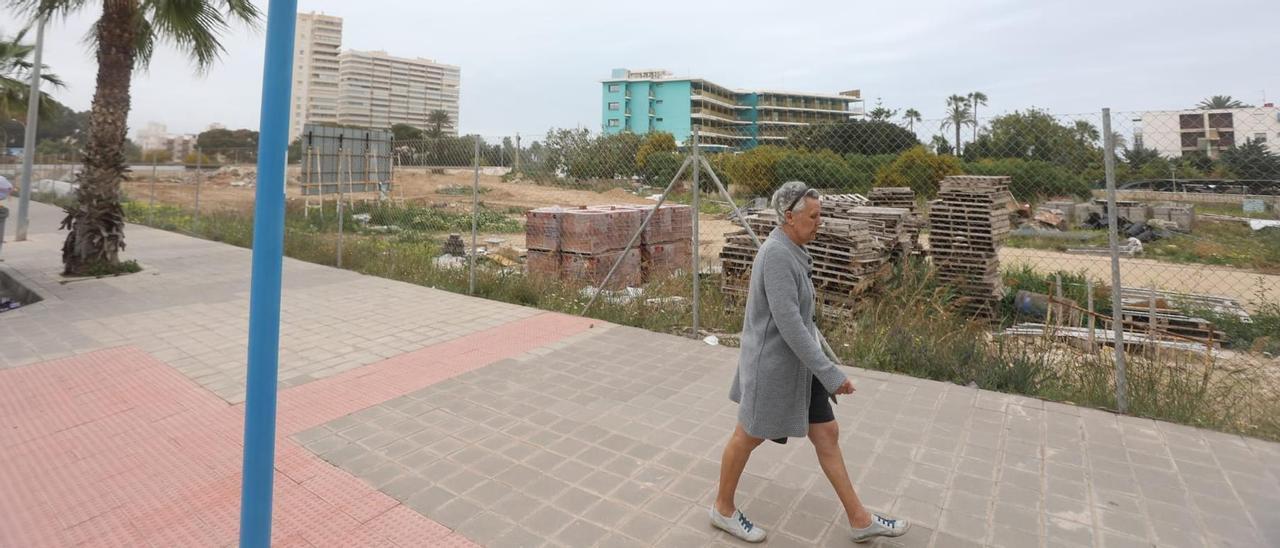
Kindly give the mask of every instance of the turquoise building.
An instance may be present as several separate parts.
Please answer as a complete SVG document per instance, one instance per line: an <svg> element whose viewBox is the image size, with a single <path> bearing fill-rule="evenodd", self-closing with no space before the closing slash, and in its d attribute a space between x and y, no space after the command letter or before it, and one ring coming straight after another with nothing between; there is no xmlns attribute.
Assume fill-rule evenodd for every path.
<svg viewBox="0 0 1280 548"><path fill-rule="evenodd" d="M791 130L811 124L841 122L863 114L860 92L855 90L834 94L799 93L768 90L733 90L700 78L679 78L664 70L633 71L626 69L614 69L609 79L602 81L602 129L607 134L630 132L638 134L659 131L672 133L678 143L687 143L696 126L701 144L708 147L740 150L771 142L784 141Z"/></svg>

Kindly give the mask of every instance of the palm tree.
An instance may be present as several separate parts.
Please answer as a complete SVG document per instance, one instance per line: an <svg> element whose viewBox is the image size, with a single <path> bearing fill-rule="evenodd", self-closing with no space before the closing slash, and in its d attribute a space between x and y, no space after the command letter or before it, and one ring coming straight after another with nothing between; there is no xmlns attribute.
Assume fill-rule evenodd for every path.
<svg viewBox="0 0 1280 548"><path fill-rule="evenodd" d="M452 128L452 121L448 112L443 110L434 110L428 114L428 122L431 126L429 133L432 138L438 138L442 137L446 128Z"/></svg>
<svg viewBox="0 0 1280 548"><path fill-rule="evenodd" d="M1100 132L1093 124L1086 120L1075 120L1072 130L1078 140L1085 143L1095 143L1100 137Z"/></svg>
<svg viewBox="0 0 1280 548"><path fill-rule="evenodd" d="M34 65L28 59L34 51L33 46L22 43L26 33L25 29L12 38L0 40L0 120L17 119L25 114L29 92L30 72ZM41 80L56 87L63 87L64 83L57 75L47 72L48 66L41 64ZM40 98L40 117L46 117L51 111L51 97L43 93ZM8 148L8 135L0 122L0 148Z"/></svg>
<svg viewBox="0 0 1280 548"><path fill-rule="evenodd" d="M923 120L920 112L913 108L907 108L902 117L907 124L909 130L914 131L914 123L920 122Z"/></svg>
<svg viewBox="0 0 1280 548"><path fill-rule="evenodd" d="M955 155L959 156L961 149L961 130L964 125L973 124L972 110L968 98L960 95L952 95L946 101L947 109L947 113L941 124L941 128L945 130L949 127L954 127L955 131L956 141L954 144Z"/></svg>
<svg viewBox="0 0 1280 548"><path fill-rule="evenodd" d="M63 246L63 261L66 274L81 274L96 268L114 269L119 263L118 253L125 247L120 185L126 170L125 148L128 116L131 105L131 83L134 70L148 66L158 42L167 41L193 58L199 72L206 72L225 50L219 35L228 30L230 23L240 21L256 29L262 14L249 0L195 0L179 2L168 0L102 0L100 16L88 38L95 49L98 67L89 123L89 133L76 203L66 209L67 215L62 226L70 231ZM8 5L35 20L46 20L83 11L92 3L87 0L7 0Z"/></svg>
<svg viewBox="0 0 1280 548"><path fill-rule="evenodd" d="M976 91L968 94L968 97L972 111L973 121L973 128L974 140L977 139L978 128L980 124L978 118L978 105L986 106L989 98L982 92Z"/></svg>
<svg viewBox="0 0 1280 548"><path fill-rule="evenodd" d="M1233 98L1229 95L1215 95L1203 100L1198 104L1198 108L1204 110L1243 108L1250 108L1252 105L1247 105Z"/></svg>

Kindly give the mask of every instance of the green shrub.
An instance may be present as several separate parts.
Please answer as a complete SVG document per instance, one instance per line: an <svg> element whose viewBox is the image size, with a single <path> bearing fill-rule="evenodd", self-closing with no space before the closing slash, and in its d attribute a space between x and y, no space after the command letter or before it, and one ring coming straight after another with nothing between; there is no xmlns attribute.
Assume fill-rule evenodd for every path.
<svg viewBox="0 0 1280 548"><path fill-rule="evenodd" d="M1010 189L1017 200L1025 202L1036 202L1043 198L1050 198L1064 196L1072 196L1084 199L1088 198L1090 188L1088 182L1081 176L1070 172L1063 167L1044 161L1013 158L987 158L964 164L964 172L973 175L998 175L1011 177Z"/></svg>
<svg viewBox="0 0 1280 548"><path fill-rule="evenodd" d="M823 150L818 152L790 151L776 164L776 179L780 182L799 180L816 187L834 189L844 192L849 192L856 182L853 170L841 156L828 150Z"/></svg>
<svg viewBox="0 0 1280 548"><path fill-rule="evenodd" d="M878 169L874 186L901 187L909 187L919 196L930 198L936 196L940 180L949 175L963 174L963 166L961 160L949 155L938 155L928 151L922 146L916 146L905 152L888 164Z"/></svg>
<svg viewBox="0 0 1280 548"><path fill-rule="evenodd" d="M722 154L719 163L731 182L740 186L751 195L766 196L780 183L777 174L778 163L789 154L787 149L771 145L762 145L744 152L733 154Z"/></svg>
<svg viewBox="0 0 1280 548"><path fill-rule="evenodd" d="M845 160L849 167L850 177L849 192L866 193L873 187L876 175L879 170L893 162L899 155L895 154L863 155L859 154L850 154L845 156Z"/></svg>

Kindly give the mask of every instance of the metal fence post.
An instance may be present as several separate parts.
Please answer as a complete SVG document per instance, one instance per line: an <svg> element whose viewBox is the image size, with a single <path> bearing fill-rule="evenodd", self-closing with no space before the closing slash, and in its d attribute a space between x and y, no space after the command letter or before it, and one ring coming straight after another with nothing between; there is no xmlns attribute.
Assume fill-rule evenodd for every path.
<svg viewBox="0 0 1280 548"><path fill-rule="evenodd" d="M699 143L699 127L694 125L692 136L692 147L693 165L691 193L692 229L692 337L698 338L700 326L700 262L699 235L700 191L700 173L701 167Z"/></svg>
<svg viewBox="0 0 1280 548"><path fill-rule="evenodd" d="M200 223L200 197L202 182L202 154L199 147L195 147L197 168L196 175L196 184L194 205L193 232L198 232Z"/></svg>
<svg viewBox="0 0 1280 548"><path fill-rule="evenodd" d="M474 168L473 190L473 201L471 215L472 226L471 229L471 247L468 266L469 270L469 294L474 295L476 282L475 272L478 232L478 202L480 167L480 139L477 134L474 139L473 170Z"/></svg>
<svg viewBox="0 0 1280 548"><path fill-rule="evenodd" d="M520 169L521 151L521 138L518 132L515 135L515 146L514 169L515 173L519 173Z"/></svg>
<svg viewBox="0 0 1280 548"><path fill-rule="evenodd" d="M1114 153L1115 143L1111 125L1110 109L1105 107L1102 111L1102 121L1104 140L1104 160L1107 197L1108 231L1111 263L1112 293L1112 320L1115 346L1114 350L1116 373L1116 393L1117 409L1122 413L1127 413L1127 390L1122 303L1121 290L1122 286L1119 253L1118 212L1116 202L1115 160Z"/></svg>
<svg viewBox="0 0 1280 548"><path fill-rule="evenodd" d="M148 211L148 225L154 226L154 217L156 190L157 178L157 162L155 157L153 155L152 167L152 171L149 194Z"/></svg>
<svg viewBox="0 0 1280 548"><path fill-rule="evenodd" d="M41 19L37 24L37 34L30 74L30 79L27 115L24 130L23 165L21 180L21 193L19 197L18 215L15 234L15 241L26 241L29 222L29 205L31 197L33 163L35 159L37 128L39 120L40 89L45 20Z"/></svg>

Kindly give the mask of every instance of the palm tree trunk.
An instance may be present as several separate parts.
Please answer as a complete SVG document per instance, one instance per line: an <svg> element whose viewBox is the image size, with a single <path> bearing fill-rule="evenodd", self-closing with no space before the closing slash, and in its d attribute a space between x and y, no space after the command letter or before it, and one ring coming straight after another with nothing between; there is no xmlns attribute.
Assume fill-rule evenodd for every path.
<svg viewBox="0 0 1280 548"><path fill-rule="evenodd" d="M89 134L76 204L67 210L68 215L62 225L70 230L63 247L63 260L66 275L82 274L95 265L114 265L118 263L118 252L124 248L124 217L122 208L120 183L125 177L125 146L130 102L131 78L135 63L136 19L139 15L137 0L103 0L103 15L96 25L98 71L89 122Z"/></svg>
<svg viewBox="0 0 1280 548"><path fill-rule="evenodd" d="M979 124L978 111L978 105L976 101L974 101L973 108L973 140L976 141Z"/></svg>
<svg viewBox="0 0 1280 548"><path fill-rule="evenodd" d="M955 154L958 158L961 154L961 148L960 144L961 136L961 131L962 123L957 121L955 129L956 133Z"/></svg>

